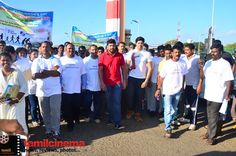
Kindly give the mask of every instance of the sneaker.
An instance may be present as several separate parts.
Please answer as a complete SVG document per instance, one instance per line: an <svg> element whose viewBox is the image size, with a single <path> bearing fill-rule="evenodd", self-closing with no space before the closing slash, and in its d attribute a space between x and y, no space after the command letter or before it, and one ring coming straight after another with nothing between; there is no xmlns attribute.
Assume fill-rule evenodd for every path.
<svg viewBox="0 0 236 156"><path fill-rule="evenodd" d="M122 125L115 125L115 129L120 130L126 128Z"/></svg>
<svg viewBox="0 0 236 156"><path fill-rule="evenodd" d="M190 120L186 118L182 117L178 119L179 122L184 123L190 123Z"/></svg>
<svg viewBox="0 0 236 156"><path fill-rule="evenodd" d="M95 121L94 119L95 123L99 124L100 122L101 124L101 120L99 119L95 119Z"/></svg>
<svg viewBox="0 0 236 156"><path fill-rule="evenodd" d="M53 135L52 132L49 132L45 134L45 138L47 139L51 139Z"/></svg>
<svg viewBox="0 0 236 156"><path fill-rule="evenodd" d="M35 127L41 126L40 125L38 122L34 121L33 120L32 125Z"/></svg>
<svg viewBox="0 0 236 156"><path fill-rule="evenodd" d="M136 113L135 116L135 120L138 122L142 122L143 120L140 113Z"/></svg>
<svg viewBox="0 0 236 156"><path fill-rule="evenodd" d="M110 126L113 125L113 122L109 120L106 122L106 125Z"/></svg>
<svg viewBox="0 0 236 156"><path fill-rule="evenodd" d="M180 126L181 124L179 121L175 120L174 122L173 120L171 124L175 126Z"/></svg>
<svg viewBox="0 0 236 156"><path fill-rule="evenodd" d="M56 134L52 136L53 140L56 141L61 141L62 140L59 134Z"/></svg>
<svg viewBox="0 0 236 156"><path fill-rule="evenodd" d="M209 138L208 133L206 133L200 137L203 139L204 140Z"/></svg>
<svg viewBox="0 0 236 156"><path fill-rule="evenodd" d="M170 130L166 130L165 137L167 138L171 138L172 136L172 131Z"/></svg>
<svg viewBox="0 0 236 156"><path fill-rule="evenodd" d="M90 123L90 118L88 117L89 118L84 118L84 122L88 123L89 121Z"/></svg>
<svg viewBox="0 0 236 156"><path fill-rule="evenodd" d="M134 114L134 112L132 111L128 111L126 117L128 119L130 119Z"/></svg>
<svg viewBox="0 0 236 156"><path fill-rule="evenodd" d="M164 117L162 117L160 118L159 119L160 122L164 122Z"/></svg>
<svg viewBox="0 0 236 156"><path fill-rule="evenodd" d="M192 131L196 130L196 125L192 124L191 123L188 129L190 130L194 130Z"/></svg>
<svg viewBox="0 0 236 156"><path fill-rule="evenodd" d="M151 118L155 117L156 113L155 111L151 111L150 110L149 115Z"/></svg>
<svg viewBox="0 0 236 156"><path fill-rule="evenodd" d="M68 122L67 127L68 132L72 132L74 129L74 123L69 123Z"/></svg>
<svg viewBox="0 0 236 156"><path fill-rule="evenodd" d="M207 139L206 143L207 141L207 144L211 145L215 145L216 144L216 140L214 139Z"/></svg>

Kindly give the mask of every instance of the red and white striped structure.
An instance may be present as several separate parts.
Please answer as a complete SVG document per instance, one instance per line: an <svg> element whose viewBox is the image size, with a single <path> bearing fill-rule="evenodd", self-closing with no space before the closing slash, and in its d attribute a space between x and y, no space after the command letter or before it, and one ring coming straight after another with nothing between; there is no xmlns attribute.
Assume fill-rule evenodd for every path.
<svg viewBox="0 0 236 156"><path fill-rule="evenodd" d="M118 31L118 35L119 41L125 41L125 29L124 27L125 23L124 19L125 13L125 0L106 0L106 32Z"/></svg>

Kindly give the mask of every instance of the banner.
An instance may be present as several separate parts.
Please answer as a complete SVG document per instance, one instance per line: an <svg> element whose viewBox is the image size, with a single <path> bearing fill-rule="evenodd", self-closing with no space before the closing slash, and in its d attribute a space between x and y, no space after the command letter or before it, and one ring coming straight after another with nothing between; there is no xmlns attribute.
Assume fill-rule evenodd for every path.
<svg viewBox="0 0 236 156"><path fill-rule="evenodd" d="M6 5L1 0L0 2L0 40L3 40L8 44L19 46L21 46L25 44L26 43L34 43L38 42L47 41L45 40L51 41L52 32L53 16L53 12L31 12L19 10Z"/></svg>
<svg viewBox="0 0 236 156"><path fill-rule="evenodd" d="M93 34L91 35L87 35L85 34L76 27L74 25L72 28L72 43L76 45L76 46L85 45L83 46L88 46L92 44L94 44L98 46L103 46L105 47L108 40L111 39L115 39L117 43L118 39L118 37L117 32L100 33Z"/></svg>

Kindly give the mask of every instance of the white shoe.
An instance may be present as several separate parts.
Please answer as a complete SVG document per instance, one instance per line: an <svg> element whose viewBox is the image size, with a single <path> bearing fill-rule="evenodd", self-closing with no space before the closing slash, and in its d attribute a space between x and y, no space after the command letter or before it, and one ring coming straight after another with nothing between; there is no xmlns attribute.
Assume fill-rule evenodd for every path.
<svg viewBox="0 0 236 156"><path fill-rule="evenodd" d="M179 121L175 120L174 122L173 120L171 124L175 126L180 126L181 124Z"/></svg>
<svg viewBox="0 0 236 156"><path fill-rule="evenodd" d="M95 123L99 124L100 122L101 124L101 120L99 119L95 119L95 121L94 119Z"/></svg>
<svg viewBox="0 0 236 156"><path fill-rule="evenodd" d="M33 120L32 124L35 128L36 127L40 126L38 122L34 121Z"/></svg>
<svg viewBox="0 0 236 156"><path fill-rule="evenodd" d="M182 117L178 119L179 122L184 123L189 123L190 121L190 120L183 117Z"/></svg>
<svg viewBox="0 0 236 156"><path fill-rule="evenodd" d="M190 130L194 130L192 131L196 130L196 125L192 124L191 123L188 129Z"/></svg>
<svg viewBox="0 0 236 156"><path fill-rule="evenodd" d="M88 117L89 118L84 118L84 122L88 122L86 123L90 122L90 118Z"/></svg>

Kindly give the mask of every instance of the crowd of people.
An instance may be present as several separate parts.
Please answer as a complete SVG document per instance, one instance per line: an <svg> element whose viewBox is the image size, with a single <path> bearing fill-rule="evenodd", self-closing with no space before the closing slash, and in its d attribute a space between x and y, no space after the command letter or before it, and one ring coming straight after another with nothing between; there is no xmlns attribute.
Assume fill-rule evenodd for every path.
<svg viewBox="0 0 236 156"><path fill-rule="evenodd" d="M109 39L105 48L94 45L90 45L87 50L85 46L80 46L77 52L73 43L67 42L54 48L52 42L45 41L35 50L30 43L16 49L10 45L6 45L5 41L0 41L0 92L2 96L8 86L16 86L17 90L17 95L10 98L1 97L0 112L1 124L11 124L15 127L20 126L27 135L28 131L28 110L29 108L33 126L45 125L45 137L60 141L60 124L63 119L66 122L68 131L71 132L80 121L82 116L85 122L93 121L98 124L101 122L103 114L107 113L106 125L113 125L115 129L120 130L126 128L122 124L122 117L129 119L134 118L138 122L143 122L143 117L144 109L146 109L151 117L158 116L160 120L163 118L165 125L165 137L171 138L173 134L173 127L181 125L180 121L189 123L189 130L197 130L197 122L198 104L200 99L206 99L208 130L203 137L208 144L212 145L216 144L216 138L220 135L223 123L226 113L219 113L221 106L232 98L232 105L230 113L234 121L236 121L236 103L235 62L235 58L225 51L220 41L216 39L212 44L210 53L203 58L196 54L194 44L190 43L185 44L178 42L174 45L159 45L156 50L149 48L143 37L137 37L134 43L127 45L123 42L116 43L114 39ZM2 131L11 132L14 130L7 130L1 127ZM183 103L185 107L180 107Z"/></svg>

